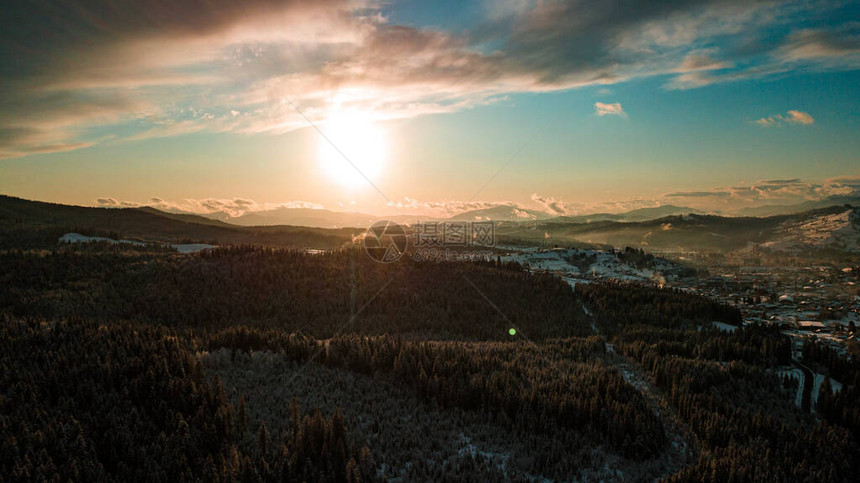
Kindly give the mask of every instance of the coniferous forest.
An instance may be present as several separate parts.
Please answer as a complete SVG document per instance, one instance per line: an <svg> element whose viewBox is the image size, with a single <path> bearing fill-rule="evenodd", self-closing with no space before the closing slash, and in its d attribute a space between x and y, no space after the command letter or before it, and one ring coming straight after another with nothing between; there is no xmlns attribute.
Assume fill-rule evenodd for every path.
<svg viewBox="0 0 860 483"><path fill-rule="evenodd" d="M64 480L87 481L274 481L481 480L852 481L859 470L858 364L816 343L803 346L803 363L844 385L835 393L826 380L816 403L794 404L799 383L779 370L792 364L791 343L777 328L746 326L729 333L712 327L711 321L739 325L738 310L676 290L615 282L570 285L550 274L530 271L516 264L415 262L376 263L359 250L345 249L319 254L254 246L235 246L182 255L160 247L92 243L45 250L9 250L0 254L0 471L3 481Z"/></svg>

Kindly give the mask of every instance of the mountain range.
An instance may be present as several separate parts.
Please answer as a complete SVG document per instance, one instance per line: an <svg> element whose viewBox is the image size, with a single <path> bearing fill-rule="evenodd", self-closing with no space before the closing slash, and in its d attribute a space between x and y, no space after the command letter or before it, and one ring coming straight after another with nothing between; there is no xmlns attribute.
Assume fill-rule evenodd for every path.
<svg viewBox="0 0 860 483"><path fill-rule="evenodd" d="M653 251L686 251L725 252L759 247L767 250L794 252L810 249L823 249L856 253L860 250L860 210L847 205L836 205L797 213L758 217L729 217L697 213L689 208L672 206L642 209L620 214L599 214L580 217L552 217L510 206L501 206L462 213L451 220L482 220L495 217L515 217L513 221L495 220L496 244L633 246ZM249 244L276 247L329 249L340 247L357 238L374 219L366 215L338 213L341 221L362 223L353 227L332 229L285 225L240 226L192 214L163 212L152 208L94 208L32 201L0 195L0 249L31 248L53 248L62 235L71 232L92 236L169 243L204 243L220 245ZM305 221L327 219L325 210L284 209L241 217L244 223L289 219Z"/></svg>
<svg viewBox="0 0 860 483"><path fill-rule="evenodd" d="M702 214L706 212L692 208L667 205L650 208L643 208L621 213L599 213L576 216L560 216L550 213L509 204L504 204L486 208L466 211L447 217L425 217L414 215L396 215L378 216L355 212L339 212L325 209L295 208L282 207L269 210L250 212L233 217L223 212L193 214L185 212L170 212L177 215L191 215L241 226L263 226L286 225L316 227L321 228L366 227L382 219L409 224L419 221L505 221L512 222L554 220L575 223L588 223L594 221L611 221L628 222L641 221L679 214Z"/></svg>
<svg viewBox="0 0 860 483"><path fill-rule="evenodd" d="M355 228L327 229L297 226L266 226L244 227L191 214L166 213L149 207L135 208L102 208L75 206L35 201L0 195L0 249L40 248L47 249L56 247L58 239L64 234L72 232L92 236L174 244L203 243L219 245L230 244L237 245L248 244L272 247L329 249L339 247L361 233L363 229Z"/></svg>
<svg viewBox="0 0 860 483"><path fill-rule="evenodd" d="M589 245L621 247L628 246L663 252L697 251L702 252L728 252L741 250L760 249L789 253L799 253L811 250L830 250L834 252L860 252L860 210L844 204L797 213L759 217L732 217L696 214L675 215L637 222L622 222L611 220L580 222L558 219L527 223L500 223L495 230L497 243L554 246L574 246Z"/></svg>
<svg viewBox="0 0 860 483"><path fill-rule="evenodd" d="M323 209L281 207L269 210L249 212L239 216L231 216L225 212L207 213L195 213L199 216L241 226L263 226L286 225L324 228L365 227L382 219L409 224L419 221L482 221L489 220L505 222L544 221L548 220L567 223L588 223L604 221L627 222L639 222L657 219L668 216L691 214L709 214L736 217L759 217L792 214L839 205L860 206L860 194L834 196L798 204L782 205L764 205L746 208L731 212L711 212L684 206L666 205L636 209L620 213L601 212L572 216L525 208L511 204L506 204L466 211L449 216L386 215L380 216L356 212L341 212ZM179 214L193 214L185 212L173 212Z"/></svg>

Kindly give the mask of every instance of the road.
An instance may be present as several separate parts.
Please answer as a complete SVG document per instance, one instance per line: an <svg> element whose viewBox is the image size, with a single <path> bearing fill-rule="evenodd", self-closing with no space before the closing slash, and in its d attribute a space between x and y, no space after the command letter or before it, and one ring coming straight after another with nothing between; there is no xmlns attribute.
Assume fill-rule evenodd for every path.
<svg viewBox="0 0 860 483"><path fill-rule="evenodd" d="M684 466L695 461L700 450L695 437L685 422L679 417L662 390L655 386L644 370L615 349L614 345L606 341L606 361L615 366L625 381L639 391L642 395L654 414L662 421L665 434L669 443L667 448L663 455L665 459L664 473L661 478L675 473ZM592 330L598 335L602 335L593 320L591 312L583 305L583 310L589 317Z"/></svg>

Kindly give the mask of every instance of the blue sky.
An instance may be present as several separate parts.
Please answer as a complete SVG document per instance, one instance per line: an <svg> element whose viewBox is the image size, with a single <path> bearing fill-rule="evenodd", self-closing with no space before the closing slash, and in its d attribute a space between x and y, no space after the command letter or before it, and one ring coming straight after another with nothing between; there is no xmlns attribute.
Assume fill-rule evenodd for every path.
<svg viewBox="0 0 860 483"><path fill-rule="evenodd" d="M441 214L507 203L564 214L623 210L671 203L727 213L754 204L785 204L856 192L860 186L860 125L860 9L857 2L593 2L575 1L430 2L254 1L244 4L192 1L181 4L88 0L75 9L24 2L3 6L0 38L0 140L0 192L34 199L103 206L151 205L177 211L244 211L288 205L379 213ZM347 155L344 160L331 149L331 142Z"/></svg>

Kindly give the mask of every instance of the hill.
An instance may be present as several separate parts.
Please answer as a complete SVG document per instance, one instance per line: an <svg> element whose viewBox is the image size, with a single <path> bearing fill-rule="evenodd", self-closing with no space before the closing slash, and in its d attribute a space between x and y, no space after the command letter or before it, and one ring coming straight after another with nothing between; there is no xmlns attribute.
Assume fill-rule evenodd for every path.
<svg viewBox="0 0 860 483"><path fill-rule="evenodd" d="M705 211L687 207L680 207L672 205L665 205L657 207L642 208L629 211L621 214L621 220L630 222L635 221L643 221L657 219L664 217L691 214L705 214Z"/></svg>
<svg viewBox="0 0 860 483"><path fill-rule="evenodd" d="M604 221L632 222L653 220L669 216L692 214L705 214L706 212L692 208L686 207L680 207L672 205L664 205L659 207L643 208L637 209L621 213L597 213L573 216L564 216L554 217L549 220L554 222L575 223L588 223Z"/></svg>
<svg viewBox="0 0 860 483"><path fill-rule="evenodd" d="M345 212L339 212L323 209L299 208L289 208L284 207L271 210L252 212L236 217L228 219L229 223L244 226L294 225L300 226L334 228L339 227L359 227L366 228L379 218L375 216L361 213Z"/></svg>
<svg viewBox="0 0 860 483"><path fill-rule="evenodd" d="M653 220L633 222L611 220L578 222L571 218L547 220L543 222L503 224L496 229L497 239L503 243L514 242L548 246L561 245L568 246L581 244L642 247L650 250L679 251L685 250L726 252L745 248L751 243L779 250L789 246L794 250L805 247L857 251L858 228L855 209L849 206L834 206L801 213L763 217L730 217L694 214L669 216ZM784 240L791 234L791 244L772 243ZM803 235L804 230L816 232L807 236ZM833 243L820 241L833 239Z"/></svg>
<svg viewBox="0 0 860 483"><path fill-rule="evenodd" d="M120 238L150 242L175 243L207 243L216 245L237 244L251 244L275 247L311 248L329 249L338 247L362 231L358 229L326 229L291 226L256 227L242 227L228 224L196 215L165 213L152 208L103 208L83 207L41 202L0 195L0 249L33 248L50 248L56 246L59 237L70 232L93 236L103 236L116 239Z"/></svg>
<svg viewBox="0 0 860 483"><path fill-rule="evenodd" d="M848 195L840 195L827 197L820 200L809 201L797 204L785 205L765 205L746 208L739 211L738 214L742 216L771 216L775 215L800 213L812 210L836 206L847 205L860 206L860 195L856 194Z"/></svg>

